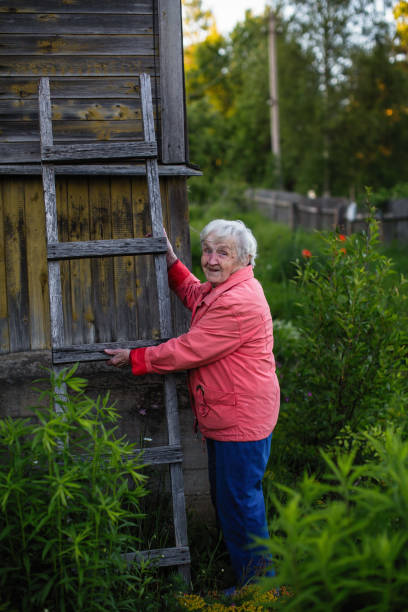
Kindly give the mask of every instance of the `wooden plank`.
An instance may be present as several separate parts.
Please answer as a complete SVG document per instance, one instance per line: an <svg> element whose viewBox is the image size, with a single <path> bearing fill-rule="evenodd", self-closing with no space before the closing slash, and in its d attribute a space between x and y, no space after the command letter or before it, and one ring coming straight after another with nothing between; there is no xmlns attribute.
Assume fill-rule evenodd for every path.
<svg viewBox="0 0 408 612"><path fill-rule="evenodd" d="M167 222L168 234L177 255L185 265L191 268L191 254L187 189L186 181L170 177L161 182L166 183L167 193ZM173 316L173 329L176 336L184 333L188 330L191 317L191 313L185 308L181 302L175 295L171 295L172 310Z"/></svg>
<svg viewBox="0 0 408 612"><path fill-rule="evenodd" d="M9 329L9 346L11 352L29 350L30 346L27 265L26 236L24 190L23 183L16 178L9 178L3 186L4 242L5 257L7 306Z"/></svg>
<svg viewBox="0 0 408 612"><path fill-rule="evenodd" d="M178 547L163 549L154 549L147 551L141 551L130 553L125 553L123 556L129 563L138 562L149 560L161 567L184 565L190 563L190 554L188 546L178 546Z"/></svg>
<svg viewBox="0 0 408 612"><path fill-rule="evenodd" d="M5 254L4 212L4 206L3 191L4 179L0 184L0 353L9 352L9 336L8 315L7 292L6 267Z"/></svg>
<svg viewBox="0 0 408 612"><path fill-rule="evenodd" d="M52 104L52 116L53 120L80 120L84 121L101 120L126 120L141 121L141 112L139 100L123 99L111 99L95 101L95 98L77 100L72 99L67 99L60 103L54 101ZM0 99L0 115L3 121L36 121L38 118L38 104L37 100L31 99Z"/></svg>
<svg viewBox="0 0 408 612"><path fill-rule="evenodd" d="M50 13L54 14L63 13L99 13L114 14L118 13L141 14L151 14L153 9L152 0L120 0L115 0L115 2L102 2L99 0L64 0L60 1L52 0L0 0L0 12L7 13Z"/></svg>
<svg viewBox="0 0 408 612"><path fill-rule="evenodd" d="M159 324L157 313L157 293L154 264L153 256L136 257L135 268L136 275L137 297L138 325L138 338L160 337ZM133 178L131 182L132 190L133 230L135 236L142 236L151 235L151 223L146 180L143 178ZM147 170L144 165L144 172Z"/></svg>
<svg viewBox="0 0 408 612"><path fill-rule="evenodd" d="M83 77L87 76L102 77L119 77L127 75L131 78L141 72L147 72L155 74L156 68L153 56L125 56L121 57L109 56L76 56L34 57L21 55L17 56L2 55L0 62L0 76L10 76L14 77L29 76L37 77L49 75L53 77L70 77L74 76Z"/></svg>
<svg viewBox="0 0 408 612"><path fill-rule="evenodd" d="M29 34L53 35L58 34L101 34L105 35L114 34L153 34L153 20L152 15L118 14L103 14L98 11L91 13L40 13L36 12L32 13L4 13L0 21L0 33Z"/></svg>
<svg viewBox="0 0 408 612"><path fill-rule="evenodd" d="M66 144L75 142L79 143L101 141L140 141L142 136L141 131L141 124L133 120L114 120L106 121L94 120L90 121L79 120L75 121L53 121L55 143ZM23 141L30 142L38 142L38 123L29 121L2 122L0 137L3 142L17 143Z"/></svg>
<svg viewBox="0 0 408 612"><path fill-rule="evenodd" d="M51 343L53 347L60 346L64 343L63 312L62 301L60 268L58 263L52 262L48 262L48 276L50 308ZM55 174L52 167L47 166L43 166L42 172L46 226L47 244L58 241L58 223L56 201ZM39 84L39 112L40 134L42 145L52 145L53 143L49 81L47 78L42 78Z"/></svg>
<svg viewBox="0 0 408 612"><path fill-rule="evenodd" d="M95 337L97 342L107 342L114 338L114 330L115 314L112 299L114 292L113 263L112 258L94 258L91 262L93 305L95 325ZM91 240L109 240L112 234L111 223L110 188L110 182L109 177L91 177L89 181L90 234Z"/></svg>
<svg viewBox="0 0 408 612"><path fill-rule="evenodd" d="M57 175L122 175L143 176L147 173L145 165L93 164L84 164L82 165L58 165L54 168ZM40 164L26 164L0 164L0 174L38 175L42 173ZM202 176L203 172L182 164L180 165L158 165L159 176L165 176L169 177L174 176ZM2 149L0 143L0 155Z"/></svg>
<svg viewBox="0 0 408 612"><path fill-rule="evenodd" d="M0 143L0 159L9 163L23 163L35 161L40 161L40 141L35 142L13 143Z"/></svg>
<svg viewBox="0 0 408 612"><path fill-rule="evenodd" d="M158 447L141 449L140 451L142 454L142 460L144 464L156 465L165 464L170 464L181 463L183 459L183 453L180 445L176 445L170 446L166 446Z"/></svg>
<svg viewBox="0 0 408 612"><path fill-rule="evenodd" d="M140 93L139 76L131 75L127 77L113 77L106 79L100 76L96 78L82 76L73 80L69 77L52 77L50 84L52 101L83 98L90 99L140 99ZM0 78L0 98L19 99L34 99L37 103L38 97L38 78L24 78L11 76L6 78ZM158 98L159 88L159 78L152 75L151 79L152 83L153 99Z"/></svg>
<svg viewBox="0 0 408 612"><path fill-rule="evenodd" d="M170 302L167 278L167 266L165 256L156 255L154 259L155 266L158 301L160 333L161 336L172 336L170 314ZM146 160L146 175L147 179L149 203L151 215L152 229L152 233L154 237L163 236L163 220L157 161L155 160ZM144 133L146 140L151 140L155 138L154 127L153 112L151 98L150 79L148 74L144 74L140 75L141 89L142 115Z"/></svg>
<svg viewBox="0 0 408 612"><path fill-rule="evenodd" d="M165 238L139 238L135 239L98 240L92 241L80 241L65 243L54 243L48 245L48 260L74 259L80 259L92 257L108 257L122 255L137 255L157 253L167 253L167 244Z"/></svg>
<svg viewBox="0 0 408 612"><path fill-rule="evenodd" d="M167 340L167 338L162 339L145 339L129 341L111 342L101 342L93 344L69 345L57 348L53 352L53 363L71 363L79 361L104 361L109 359L108 355L104 353L104 349L109 348L139 348L149 346L155 346Z"/></svg>
<svg viewBox="0 0 408 612"><path fill-rule="evenodd" d="M117 340L128 340L137 337L137 291L135 273L135 258L130 255L114 259L115 294L111 298L115 305L116 319ZM133 222L133 214L131 200L131 185L129 177L115 177L111 183L112 229L112 239L125 239L132 236Z"/></svg>
<svg viewBox="0 0 408 612"><path fill-rule="evenodd" d="M46 251L45 224L45 213L41 181L33 178L26 178L24 182L25 196L25 219L27 238L27 263L30 331L30 344L31 350L38 350L47 348L49 344L49 336L50 332L49 321L50 316L49 309L48 275Z"/></svg>
<svg viewBox="0 0 408 612"><path fill-rule="evenodd" d="M174 446L166 445L168 446L160 446L148 448L143 448L135 449L130 453L122 457L126 461L132 458L140 458L144 465L159 465L173 463L180 463L183 459L183 454L181 446L172 445ZM92 460L92 456L87 453L81 453L74 456L74 461ZM109 455L103 455L102 460L108 463L110 459Z"/></svg>
<svg viewBox="0 0 408 612"><path fill-rule="evenodd" d="M155 142L128 142L126 143L91 143L42 146L42 157L43 161L82 161L100 159L143 158L157 157L157 147Z"/></svg>
<svg viewBox="0 0 408 612"><path fill-rule="evenodd" d="M95 336L94 317L92 299L92 286L91 265L89 259L72 259L70 263L71 289L72 317L72 336L74 344L94 343ZM85 239L89 239L89 214L88 181L87 177L71 177L68 184L68 216L70 241L81 242Z"/></svg>
<svg viewBox="0 0 408 612"><path fill-rule="evenodd" d="M56 262L48 262L48 276L50 307L51 345L55 347L63 345L65 340L64 331L64 322L61 285L61 273L59 264ZM52 168L43 166L43 182L46 222L46 226L47 242L58 240L56 201L55 182L55 176Z"/></svg>
<svg viewBox="0 0 408 612"><path fill-rule="evenodd" d="M40 126L41 148L44 146L49 146L53 144L52 121L52 117L50 97L50 93L49 78L41 78L39 85L39 116Z"/></svg>
<svg viewBox="0 0 408 612"><path fill-rule="evenodd" d="M72 344L73 340L72 335L72 322L73 318L72 313L71 288L71 273L69 261L59 261L61 283L62 305L63 309L64 331L65 344ZM58 177L56 185L58 219L58 233L61 241L70 241L68 211L68 187L69 179Z"/></svg>
<svg viewBox="0 0 408 612"><path fill-rule="evenodd" d="M159 28L160 68L161 79L160 84L162 105L161 110L161 131L162 151L161 158L164 163L181 163L186 161L185 138L185 111L184 86L182 28L181 19L181 5L180 0L158 0Z"/></svg>
<svg viewBox="0 0 408 612"><path fill-rule="evenodd" d="M42 34L20 36L13 33L0 34L0 56L4 51L9 55L26 55L35 56L50 55L54 56L63 55L113 55L117 56L128 55L154 55L154 42L152 34L134 35L126 35L102 36L93 34L69 36L51 34L46 37Z"/></svg>
<svg viewBox="0 0 408 612"><path fill-rule="evenodd" d="M187 521L185 509L184 486L182 469L181 465L172 465L170 469L173 507L173 515L176 545L180 546L184 546L188 545L187 529ZM176 380L174 375L169 375L165 377L165 397L166 415L168 427L168 439L169 445L180 445L180 431L178 410L177 403Z"/></svg>

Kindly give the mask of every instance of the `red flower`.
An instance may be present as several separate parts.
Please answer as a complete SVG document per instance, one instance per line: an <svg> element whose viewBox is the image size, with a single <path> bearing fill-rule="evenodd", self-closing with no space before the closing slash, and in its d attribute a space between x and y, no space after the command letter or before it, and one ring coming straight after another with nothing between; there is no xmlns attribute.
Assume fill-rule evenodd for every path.
<svg viewBox="0 0 408 612"><path fill-rule="evenodd" d="M346 236L342 234L339 234L338 236L338 240L342 241L342 242L346 241Z"/></svg>
<svg viewBox="0 0 408 612"><path fill-rule="evenodd" d="M302 255L304 258L308 258L312 257L312 255L311 251L307 249L303 249L302 251Z"/></svg>
<svg viewBox="0 0 408 612"><path fill-rule="evenodd" d="M346 252L347 252L345 248L342 248L338 251L344 254L346 254Z"/></svg>

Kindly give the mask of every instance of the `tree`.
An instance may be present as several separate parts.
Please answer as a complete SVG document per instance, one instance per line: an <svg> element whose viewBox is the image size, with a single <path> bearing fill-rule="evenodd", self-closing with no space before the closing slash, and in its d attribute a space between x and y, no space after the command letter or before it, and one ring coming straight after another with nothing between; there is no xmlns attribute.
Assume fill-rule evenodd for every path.
<svg viewBox="0 0 408 612"><path fill-rule="evenodd" d="M382 23L382 17L375 12L372 0L362 9L356 0L295 0L298 12L289 19L279 12L277 18L277 43L282 174L284 189L306 193L310 188L319 193L330 191L336 194L355 197L367 185L374 187L390 187L405 180L408 157L407 65L396 55L390 34ZM260 187L278 188L270 142L268 70L268 12L258 17L247 11L244 20L236 25L228 37L221 36L214 22L206 31L206 37L185 48L186 84L191 160L200 164L208 180L195 181L192 189L201 189L203 198L208 186L216 184L217 177Z"/></svg>
<svg viewBox="0 0 408 612"><path fill-rule="evenodd" d="M405 63L396 61L393 57L391 40L381 39L370 49L356 49L352 52L350 68L346 72L346 82L344 86L344 103L339 113L335 140L336 144L336 154L332 159L332 166L331 170L333 186L337 192L345 191L343 186L350 185L355 193L362 192L366 184L375 189L392 187L406 178L408 163L408 110L406 101L408 96L408 76Z"/></svg>
<svg viewBox="0 0 408 612"><path fill-rule="evenodd" d="M335 148L334 134L340 109L343 103L342 86L346 71L350 64L350 52L354 43L375 39L376 32L383 27L383 21L376 9L376 2L372 0L364 2L360 0L294 0L295 12L291 21L291 29L298 34L306 48L313 54L315 67L319 74L319 84L323 98L322 113L320 119L323 135L323 191L329 194L333 180L330 171Z"/></svg>
<svg viewBox="0 0 408 612"><path fill-rule="evenodd" d="M182 0L183 20L183 34L185 42L188 45L196 43L201 40L208 31L215 23L214 17L211 11L202 7L202 0Z"/></svg>
<svg viewBox="0 0 408 612"><path fill-rule="evenodd" d="M406 54L408 51L408 0L401 0L397 2L393 9L393 14L396 21L396 32L397 38L399 45L399 50Z"/></svg>
<svg viewBox="0 0 408 612"><path fill-rule="evenodd" d="M254 185L277 186L271 151L269 121L268 57L267 53L268 31L267 14L256 17L248 11L243 22L236 26L228 39L222 37L213 27L204 40L188 47L185 52L187 104L188 109L191 159L201 164L205 172L213 176L223 174ZM278 53L280 77L281 125L284 181L287 188L307 189L319 182L319 158L321 147L318 135L319 127L317 121L320 96L318 82L310 54L303 51L301 46L288 31L284 21L279 19Z"/></svg>

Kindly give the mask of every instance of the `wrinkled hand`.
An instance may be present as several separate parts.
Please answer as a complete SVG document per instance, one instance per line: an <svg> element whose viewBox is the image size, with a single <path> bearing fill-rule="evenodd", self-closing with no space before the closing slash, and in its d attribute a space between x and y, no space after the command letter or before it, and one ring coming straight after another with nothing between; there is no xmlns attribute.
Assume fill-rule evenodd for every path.
<svg viewBox="0 0 408 612"><path fill-rule="evenodd" d="M164 235L167 241L167 252L166 254L167 268L170 268L173 263L177 260L177 257L169 240L166 231L164 227L163 228Z"/></svg>
<svg viewBox="0 0 408 612"><path fill-rule="evenodd" d="M178 258L177 257L170 242L165 229L162 225L163 232L167 242L167 251L166 256L167 268L170 268L173 263L175 263ZM145 237L151 237L152 235L150 232L149 234L145 234Z"/></svg>
<svg viewBox="0 0 408 612"><path fill-rule="evenodd" d="M123 367L130 364L130 349L105 349L104 352L109 355L114 356L106 362L108 365L112 365L116 367Z"/></svg>

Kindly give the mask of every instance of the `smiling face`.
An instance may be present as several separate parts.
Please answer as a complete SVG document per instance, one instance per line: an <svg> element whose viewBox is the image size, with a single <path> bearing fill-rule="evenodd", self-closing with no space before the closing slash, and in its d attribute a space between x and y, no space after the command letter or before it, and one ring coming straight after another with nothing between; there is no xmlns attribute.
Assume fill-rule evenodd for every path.
<svg viewBox="0 0 408 612"><path fill-rule="evenodd" d="M244 263L238 259L236 244L234 238L216 238L213 234L209 234L202 244L202 248L201 265L206 278L214 288L227 280L231 274L244 267L248 262Z"/></svg>

